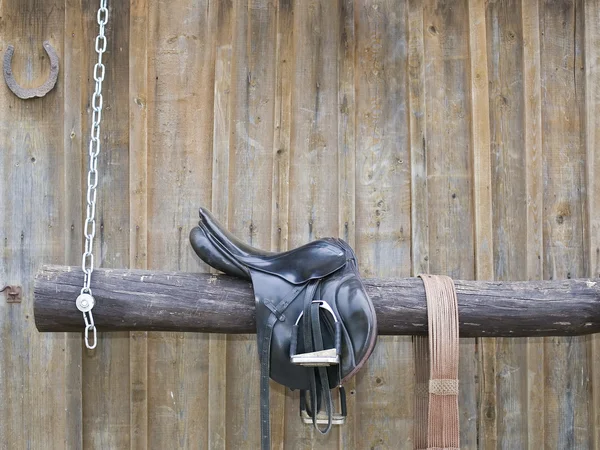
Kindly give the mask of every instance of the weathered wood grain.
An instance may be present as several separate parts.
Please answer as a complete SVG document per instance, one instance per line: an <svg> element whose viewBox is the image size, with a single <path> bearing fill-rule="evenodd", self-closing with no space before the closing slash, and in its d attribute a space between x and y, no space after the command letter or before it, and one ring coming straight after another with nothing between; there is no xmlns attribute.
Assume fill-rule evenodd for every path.
<svg viewBox="0 0 600 450"><path fill-rule="evenodd" d="M410 145L411 177L411 275L415 276L421 273L429 273L429 256L428 219L429 213L427 183L426 130L426 114L424 84L425 72L423 0L410 0L407 5L408 47L408 82ZM412 419L413 432L412 441L414 448L427 448L426 428L422 425L428 421L428 396L421 396L413 392L414 413ZM417 384L429 378L429 368L427 356L423 359L423 354L428 355L428 345L427 336L413 336L413 343L414 379Z"/></svg>
<svg viewBox="0 0 600 450"><path fill-rule="evenodd" d="M424 5L424 29L425 75L426 131L427 136L426 147L428 186L429 263L431 272L448 275L454 278L473 279L476 271L475 248L475 204L473 196L473 156L471 129L472 114L470 96L470 33L468 17L468 1L427 0ZM459 400L461 423L460 446L467 449L476 448L478 439L477 425L478 409L478 394L476 389L460 389ZM459 379L469 386L475 387L478 373L477 348L474 341L462 340L460 350Z"/></svg>
<svg viewBox="0 0 600 450"><path fill-rule="evenodd" d="M555 2L410 0L406 1L197 1L185 3L133 1L110 4L105 102L100 196L111 202L100 206L97 253L103 266L195 271L208 271L188 247L187 231L196 221L198 205L209 205L247 240L279 251L320 235L336 234L354 244L367 276L403 276L429 270L462 278L494 278L500 281L599 276L598 223L598 35L600 17L596 0ZM32 277L40 263L79 265L82 240L82 190L85 180L93 42L97 29L94 4L6 0L0 3L0 51L15 42L15 76L23 86L37 86L47 77L48 63L40 42L49 38L62 60L57 88L44 98L22 102L0 85L0 264L0 283L21 284L26 292L21 306L6 304L0 293L0 448L91 448L95 446L146 448L225 448L248 441L255 444L258 429L243 417L255 411L257 396L247 397L247 407L235 388L245 372L256 375L255 336L193 335L162 333L102 333L95 353L82 352L81 316L71 309L82 272L64 301L75 333L40 336L32 327ZM461 339L462 444L464 448L597 448L600 441L598 342L596 336L584 339L500 339L481 347ZM411 370L413 358L404 353L406 338L381 338L376 360L349 385L350 424L323 440L299 423L296 396L273 384L274 442L286 448L335 447L356 448L385 446L371 436L387 436L395 448L410 448L411 380L379 374ZM363 184L364 157L381 131L383 143L395 142L395 153L408 155L393 180L412 180L392 195L383 176L375 176L369 185ZM370 237L369 187L388 198L392 206L381 224L388 232L402 231L411 238L376 251ZM492 178L487 180L480 138L490 132ZM493 273L487 272L483 232L491 228L493 240ZM390 422L374 422L367 411L394 407ZM383 36L379 60L363 52L370 40ZM242 162L247 156L263 165L251 180ZM371 97L393 110L368 116ZM411 261L389 257L400 245L409 250ZM378 79L364 70L364 61L379 62ZM491 221L485 196L488 180L492 186ZM251 233L246 218L259 216ZM406 53L403 64L393 60L398 51ZM381 385L395 390L384 399ZM483 84L480 69L487 70L488 84ZM253 142L267 145L258 155ZM224 421L234 411L234 424Z"/></svg>
<svg viewBox="0 0 600 450"><path fill-rule="evenodd" d="M339 87L338 56L340 18L338 2L325 0L310 1L296 0L293 5L293 72L291 148L290 152L288 248L296 247L300 243L319 236L338 234L339 218L339 164L338 91ZM298 393L294 392L289 397L285 415L285 448L312 449L317 443L323 450L340 448L339 429L322 437L311 427L305 426L298 418Z"/></svg>
<svg viewBox="0 0 600 450"><path fill-rule="evenodd" d="M494 252L492 200L492 170L490 134L490 104L488 90L489 79L488 72L488 59L486 13L487 2L480 0L471 0L468 7L471 93L471 126L473 165L474 235L475 279L494 280L493 262ZM496 342L491 339L478 339L479 361L479 416L478 421L479 445L484 448L494 448L497 443L497 379ZM490 51L490 59L495 54Z"/></svg>
<svg viewBox="0 0 600 450"><path fill-rule="evenodd" d="M355 63L356 59L356 39L355 6L353 0L340 0L338 4L337 14L339 15L338 44L337 48L338 54L337 62L338 66L338 188L339 195L338 202L338 235L345 240L354 248L356 240L356 103L355 85L356 81ZM357 448L357 438L361 432L358 419L359 413L357 395L346 395L347 401L348 415L346 419L346 426L339 428L339 448ZM347 393L356 392L357 383L361 383L362 375L358 375L347 382L345 388ZM361 422L362 428L366 425Z"/></svg>
<svg viewBox="0 0 600 450"><path fill-rule="evenodd" d="M66 190L65 177L69 170L63 147L65 77L63 67L55 88L44 97L23 101L12 94L2 79L0 89L0 248L0 290L5 284L21 285L23 294L21 303L7 303L3 293L0 298L0 446L7 448L78 448L78 434L81 430L79 373L76 367L78 355L68 337L63 334L45 336L37 334L33 322L33 276L41 259L51 262L64 261L65 255L67 205L62 201ZM65 2L3 1L0 5L0 52L4 53L10 43L16 48L12 66L16 81L24 87L37 87L47 79L49 71L48 58L41 44L48 39L59 55L64 55L63 37L65 28Z"/></svg>
<svg viewBox="0 0 600 450"><path fill-rule="evenodd" d="M287 249L288 237L289 189L290 157L292 120L293 65L293 0L280 0L277 5L276 58L275 91L273 121L273 128L274 132L273 143L272 201L271 248L278 251Z"/></svg>
<svg viewBox="0 0 600 450"><path fill-rule="evenodd" d="M64 41L63 52L61 61L64 86L69 88L62 89L64 105L63 134L63 150L64 194L63 199L65 211L64 227L63 232L65 236L64 257L64 264L75 265L81 263L83 235L83 181L83 169L88 147L86 143L89 132L84 132L82 112L86 110L87 100L84 96L85 86L83 82L87 77L85 61L81 56L84 48L91 45L85 41L82 2L75 0L69 0L64 3L65 24L63 37ZM64 445L66 449L83 449L83 405L82 360L83 342L81 334L72 334L66 336L65 355L69 358L65 363L65 369L69 378L67 382L68 403L66 408L68 425L67 429L68 435Z"/></svg>
<svg viewBox="0 0 600 450"><path fill-rule="evenodd" d="M129 220L129 268L146 269L148 265L148 213L147 209L148 191L148 44L149 37L148 26L149 4L147 0L134 0L130 2L129 49L129 180L130 215ZM143 450L149 448L148 439L148 340L147 332L132 332L129 337L130 415L130 449L135 450Z"/></svg>
<svg viewBox="0 0 600 450"><path fill-rule="evenodd" d="M273 139L273 173L271 203L271 249L278 251L288 250L289 230L289 189L291 146L291 137L293 121L292 112L292 99L294 88L294 42L293 38L294 30L294 2L290 0L281 0L277 2L276 60ZM284 448L289 439L285 433L287 412L296 410L293 396L280 387L271 382L271 407L275 408L275 413L281 414L281 419L272 423L272 438L279 446L282 441ZM274 440L280 438L279 442Z"/></svg>
<svg viewBox="0 0 600 450"><path fill-rule="evenodd" d="M230 140L232 135L231 131L232 121L231 83L232 55L233 15L232 2L220 2L210 8L210 35L212 43L215 47L214 52L213 140L212 145L212 211L226 223L228 219ZM209 335L208 374L208 448L217 450L226 448L227 428L227 346L228 336L219 334Z"/></svg>
<svg viewBox="0 0 600 450"><path fill-rule="evenodd" d="M95 309L98 326L107 330L169 330L244 333L254 333L254 300L250 283L223 275L114 269L97 269L95 296L99 299ZM569 280L518 282L455 281L458 297L462 336L565 336L598 332L600 328L600 280L583 279ZM399 278L395 279L365 279L365 285L376 306L380 331L383 335L423 334L426 326L424 291L419 278ZM79 313L72 303L72 295L78 289L79 274L75 267L46 266L36 277L35 290L35 321L39 331L79 331Z"/></svg>
<svg viewBox="0 0 600 450"><path fill-rule="evenodd" d="M543 274L543 182L542 149L540 51L540 33L539 8L537 2L521 2L523 44L523 114L522 118L524 131L525 165L526 215L526 279L543 279ZM527 419L527 441L527 448L533 450L538 448L544 440L545 414L544 409L544 387L545 383L543 366L544 360L543 339L529 338L526 347L526 384L524 389L527 393L519 397L518 402L525 404ZM511 403L510 411L514 408Z"/></svg>
<svg viewBox="0 0 600 450"><path fill-rule="evenodd" d="M426 152L427 135L425 95L424 80L425 76L424 33L423 0L410 0L407 5L408 23L408 84L410 144L411 192L411 247L412 275L429 272L429 258L428 225L427 159Z"/></svg>
<svg viewBox="0 0 600 450"><path fill-rule="evenodd" d="M361 2L356 8L356 130L356 219L357 223L356 248L361 272L366 276L394 277L410 275L410 233L411 221L409 133L407 111L407 12L405 3L375 1ZM376 446L399 448L395 436L411 436L413 411L410 407L414 388L411 338L387 337L380 340L384 345L377 346L366 367L357 379L358 425L356 448L368 448ZM411 442L407 440L400 448L410 448Z"/></svg>
<svg viewBox="0 0 600 450"><path fill-rule="evenodd" d="M585 30L584 52L585 56L585 87L586 125L585 130L586 164L587 226L587 240L588 274L600 274L600 151L598 147L600 143L600 1L589 1L584 4ZM590 336L588 343L587 356L590 362L591 407L589 425L590 447L596 449L600 448L600 362L597 357L600 351L600 335Z"/></svg>
<svg viewBox="0 0 600 450"><path fill-rule="evenodd" d="M101 149L98 158L99 184L96 211L96 235L94 249L94 267L123 267L129 264L129 165L129 102L121 99L127 99L129 94L129 2L112 4L109 11L110 21L107 26L106 77L103 87L103 108L100 139ZM129 361L129 336L126 332L105 336L99 335L97 351L84 350L82 362L82 376L84 380L92 380L83 392L83 448L121 448L130 445L130 402L129 367L122 361ZM97 56L92 45L98 32L97 17L97 5L88 3L83 6L85 44L83 54L84 64L83 91L86 104L83 122L85 131L82 150L84 154L84 193L87 186L88 157L87 152L91 122L91 100L95 85L91 76ZM123 198L118 203L113 200L119 197Z"/></svg>
<svg viewBox="0 0 600 450"><path fill-rule="evenodd" d="M585 204L583 194L585 190L585 150L583 145L584 115L584 96L583 21L583 1L545 2L540 5L540 57L541 65L542 109L544 196L543 242L544 247L543 278L579 277L586 273L584 238L585 234ZM584 340L578 338L552 338L545 341L545 403L546 407L545 448L589 448L588 364ZM578 370L573 370L572 361L577 361Z"/></svg>
<svg viewBox="0 0 600 450"><path fill-rule="evenodd" d="M356 56L356 41L355 6L351 0L341 0L338 4L337 13L339 17L338 44L338 55L337 59L338 69L338 165L339 218L338 231L340 237L354 247L355 243L356 223L356 131L356 70L355 66Z"/></svg>
<svg viewBox="0 0 600 450"><path fill-rule="evenodd" d="M173 270L206 271L206 266L201 266L188 244L188 226L197 221L199 204L210 204L211 199L214 74L214 48L210 22L210 6L215 4L206 0L195 0L187 3L163 1L149 3L148 76L148 199L147 203L148 223L148 267ZM208 336L173 333L151 333L148 337L148 429L148 441L151 448L189 448L207 445L209 413L207 406L209 381L208 361L210 348Z"/></svg>
<svg viewBox="0 0 600 450"><path fill-rule="evenodd" d="M232 73L232 87L231 140L230 155L228 217L230 229L247 243L268 249L272 241L272 201L274 120L276 61L276 7L274 3L251 0L238 0L233 2ZM256 337L251 335L229 337L227 351L227 407L228 413L227 448L260 448L260 417L258 410L260 403L260 373L257 361ZM282 441L283 400L276 400L276 392L273 392L271 405L273 412L271 419L272 442ZM241 398L256 407L254 415L237 406ZM273 391L278 388L272 383Z"/></svg>
<svg viewBox="0 0 600 450"><path fill-rule="evenodd" d="M479 279L520 280L527 272L527 208L526 185L526 156L524 136L523 105L523 37L520 5L518 1L503 1L487 3L485 22L488 39L487 43L489 90L489 124L491 136L491 174L492 196L490 205L493 218L493 233L492 274L479 274ZM488 424L485 441L490 448L494 448L498 441L498 433L503 436L502 443L509 448L519 448L527 444L527 403L519 401L527 389L526 352L526 342L514 339L499 339L485 342L486 350L491 352L486 359L495 358L494 370L484 371L484 395L480 411L481 420Z"/></svg>

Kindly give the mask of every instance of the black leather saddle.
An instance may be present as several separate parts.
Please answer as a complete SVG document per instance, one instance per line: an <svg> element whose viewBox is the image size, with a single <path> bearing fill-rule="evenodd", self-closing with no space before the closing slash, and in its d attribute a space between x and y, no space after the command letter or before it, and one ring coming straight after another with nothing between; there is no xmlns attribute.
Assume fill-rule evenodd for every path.
<svg viewBox="0 0 600 450"><path fill-rule="evenodd" d="M319 239L292 250L280 253L266 252L247 245L233 236L205 209L201 208L199 225L192 230L190 236L191 245L200 258L212 267L232 276L252 281L256 302L257 343L261 368L261 440L263 450L270 449L269 398L269 378L292 389L300 389L300 411L305 422L311 423L322 433L327 433L333 424L343 423L346 415L346 404L343 384L361 368L373 351L377 337L377 324L375 310L359 276L355 255L350 246L341 239L331 238ZM340 388L340 411L334 412L331 389Z"/></svg>

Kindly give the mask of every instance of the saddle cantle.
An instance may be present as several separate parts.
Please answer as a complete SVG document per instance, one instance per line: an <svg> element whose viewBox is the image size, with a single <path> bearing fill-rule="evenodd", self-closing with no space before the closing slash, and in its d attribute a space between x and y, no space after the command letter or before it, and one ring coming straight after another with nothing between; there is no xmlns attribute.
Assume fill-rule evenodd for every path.
<svg viewBox="0 0 600 450"><path fill-rule="evenodd" d="M358 271L355 255L351 247L341 239L327 238L316 240L286 252L276 253L259 250L242 242L232 235L205 209L201 208L199 225L190 232L191 245L200 258L212 267L229 275L252 281L256 302L257 343L261 368L261 440L263 450L270 449L269 404L269 378L292 389L299 389L301 414L306 422L310 422L322 433L327 433L333 424L343 423L346 414L345 395L342 385L362 367L373 351L377 337L377 322L374 307L365 290ZM333 413L331 390L340 387L341 413ZM322 430L318 425L327 425Z"/></svg>

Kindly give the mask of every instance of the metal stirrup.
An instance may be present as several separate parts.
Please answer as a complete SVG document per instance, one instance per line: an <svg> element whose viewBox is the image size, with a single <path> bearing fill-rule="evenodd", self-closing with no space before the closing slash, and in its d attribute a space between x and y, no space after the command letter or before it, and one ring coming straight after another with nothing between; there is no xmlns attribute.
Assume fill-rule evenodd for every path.
<svg viewBox="0 0 600 450"><path fill-rule="evenodd" d="M341 346L341 324L337 319L333 310L329 304L322 300L313 300L312 304L319 304L319 308L323 309L330 313L334 320L335 326L335 344L333 348L308 353L296 354L297 349L298 329L298 325L305 311L301 311L293 327L290 345L290 357L293 364L309 367L329 366L340 364Z"/></svg>
<svg viewBox="0 0 600 450"><path fill-rule="evenodd" d="M332 412L331 425L342 425L345 423L347 415L347 407L345 390L343 386L339 384L338 388L340 397L340 412ZM307 391L301 391L300 398L300 413L303 423L308 424L313 424L313 411L309 409L305 397ZM327 425L329 420L327 414L320 411L316 416L316 425Z"/></svg>

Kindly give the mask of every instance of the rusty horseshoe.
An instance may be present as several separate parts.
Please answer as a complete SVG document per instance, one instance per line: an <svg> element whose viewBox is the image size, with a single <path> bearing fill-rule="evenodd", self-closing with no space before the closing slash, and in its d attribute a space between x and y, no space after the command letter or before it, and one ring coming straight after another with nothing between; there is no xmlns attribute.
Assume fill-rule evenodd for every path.
<svg viewBox="0 0 600 450"><path fill-rule="evenodd" d="M14 46L10 45L8 46L4 56L3 70L6 83L12 92L21 99L26 99L45 96L55 85L58 77L59 67L59 59L55 50L48 41L44 41L43 46L50 59L51 66L49 77L44 84L36 88L24 88L19 85L14 78L11 65L14 52Z"/></svg>

